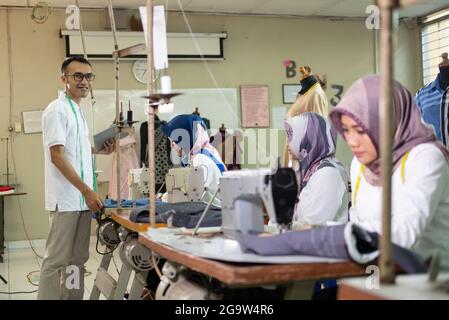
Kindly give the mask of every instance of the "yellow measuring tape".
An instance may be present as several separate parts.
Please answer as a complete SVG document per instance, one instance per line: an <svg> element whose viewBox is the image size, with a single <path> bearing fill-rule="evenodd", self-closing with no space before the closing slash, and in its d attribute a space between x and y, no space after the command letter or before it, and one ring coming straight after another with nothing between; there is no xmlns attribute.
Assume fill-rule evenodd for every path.
<svg viewBox="0 0 449 320"><path fill-rule="evenodd" d="M362 164L361 163L359 174L357 179L355 188L354 192L353 201L353 207L356 207L356 202L358 191L359 189L362 176L363 175L365 166ZM405 181L405 165L408 158L409 154L410 151L407 151L401 160L401 180L403 184Z"/></svg>

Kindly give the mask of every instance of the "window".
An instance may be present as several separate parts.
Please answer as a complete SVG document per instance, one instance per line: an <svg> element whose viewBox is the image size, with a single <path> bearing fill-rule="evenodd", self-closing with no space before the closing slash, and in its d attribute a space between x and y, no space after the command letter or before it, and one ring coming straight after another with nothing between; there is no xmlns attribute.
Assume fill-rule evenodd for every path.
<svg viewBox="0 0 449 320"><path fill-rule="evenodd" d="M426 85L434 80L439 72L438 65L441 61L441 54L445 52L449 52L449 9L437 13L432 15L431 15L424 19L424 25L421 32L422 40L422 52L424 85Z"/></svg>

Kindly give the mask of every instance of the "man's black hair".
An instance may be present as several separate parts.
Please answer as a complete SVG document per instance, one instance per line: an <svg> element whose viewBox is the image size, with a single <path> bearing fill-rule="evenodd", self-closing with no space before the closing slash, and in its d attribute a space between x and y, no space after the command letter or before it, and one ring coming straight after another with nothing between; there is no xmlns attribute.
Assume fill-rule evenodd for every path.
<svg viewBox="0 0 449 320"><path fill-rule="evenodd" d="M74 56L69 58L68 58L62 63L61 68L61 73L64 74L68 66L71 62L76 61L82 63L87 64L92 67L91 63L88 60L81 56Z"/></svg>

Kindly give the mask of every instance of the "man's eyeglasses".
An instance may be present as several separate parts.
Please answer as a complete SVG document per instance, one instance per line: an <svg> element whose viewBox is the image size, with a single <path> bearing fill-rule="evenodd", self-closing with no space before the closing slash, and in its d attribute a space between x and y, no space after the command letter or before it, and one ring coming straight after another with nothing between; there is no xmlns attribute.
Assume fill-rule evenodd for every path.
<svg viewBox="0 0 449 320"><path fill-rule="evenodd" d="M91 82L95 80L95 74L91 73L85 73L87 74L79 73L75 73L73 74L67 74L64 76L72 76L75 81L80 82L85 78L88 82Z"/></svg>

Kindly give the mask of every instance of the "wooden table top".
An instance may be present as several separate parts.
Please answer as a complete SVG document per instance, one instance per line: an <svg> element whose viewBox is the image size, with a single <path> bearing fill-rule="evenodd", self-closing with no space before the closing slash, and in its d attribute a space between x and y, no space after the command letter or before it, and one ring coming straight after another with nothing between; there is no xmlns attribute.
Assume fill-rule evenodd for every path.
<svg viewBox="0 0 449 320"><path fill-rule="evenodd" d="M343 300L449 300L449 273L440 273L435 281L429 281L429 274L404 274L396 276L394 284L375 283L374 278L359 278L343 279L339 287L338 294L338 299Z"/></svg>
<svg viewBox="0 0 449 320"><path fill-rule="evenodd" d="M281 264L253 264L233 263L214 260L203 258L187 253L179 251L171 247L152 241L146 233L139 233L139 241L159 255L169 260L185 266L193 270L215 278L228 285L250 285L275 284L305 280L331 279L355 276L360 276L365 274L365 267L349 261L326 263Z"/></svg>
<svg viewBox="0 0 449 320"><path fill-rule="evenodd" d="M140 223L134 222L129 219L129 217L133 208L124 208L119 210L117 209L107 209L107 213L109 213L114 221L118 223L124 227L132 231L137 232L146 232L150 226L150 224L148 223ZM156 224L156 227L164 227L167 225L163 224Z"/></svg>
<svg viewBox="0 0 449 320"><path fill-rule="evenodd" d="M20 193L16 193L4 194L0 194L1 197L16 196L23 195L27 195L27 193L21 192Z"/></svg>

